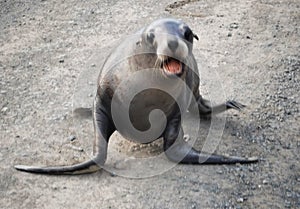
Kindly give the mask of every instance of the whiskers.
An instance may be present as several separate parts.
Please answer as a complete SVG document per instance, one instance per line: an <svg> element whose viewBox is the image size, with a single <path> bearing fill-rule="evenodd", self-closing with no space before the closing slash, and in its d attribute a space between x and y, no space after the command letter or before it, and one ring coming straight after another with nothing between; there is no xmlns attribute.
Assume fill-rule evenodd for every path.
<svg viewBox="0 0 300 209"><path fill-rule="evenodd" d="M162 65L162 61L163 62L161 58L157 57L156 61L155 62L154 68L156 69L160 69Z"/></svg>
<svg viewBox="0 0 300 209"><path fill-rule="evenodd" d="M157 75L161 76L162 75L165 77L167 77L165 73L164 74L162 67L163 69L163 63L165 58L163 57L165 56L160 57L162 56L157 56L154 66L154 74L157 78Z"/></svg>

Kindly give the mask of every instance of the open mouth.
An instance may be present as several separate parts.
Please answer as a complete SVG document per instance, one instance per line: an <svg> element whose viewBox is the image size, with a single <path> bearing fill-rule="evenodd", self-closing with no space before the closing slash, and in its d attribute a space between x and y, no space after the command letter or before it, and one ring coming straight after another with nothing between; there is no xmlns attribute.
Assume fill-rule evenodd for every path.
<svg viewBox="0 0 300 209"><path fill-rule="evenodd" d="M176 59L169 57L162 62L162 66L161 66L166 74L169 75L175 75L179 76L182 75L183 71L183 64L179 61Z"/></svg>

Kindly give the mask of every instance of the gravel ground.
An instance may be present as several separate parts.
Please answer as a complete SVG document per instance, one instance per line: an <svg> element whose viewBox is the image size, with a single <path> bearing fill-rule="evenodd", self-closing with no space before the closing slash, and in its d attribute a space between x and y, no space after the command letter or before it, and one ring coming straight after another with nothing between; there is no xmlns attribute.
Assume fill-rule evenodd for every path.
<svg viewBox="0 0 300 209"><path fill-rule="evenodd" d="M171 2L166 0L158 1L92 1L85 2L74 0L65 1L51 0L31 1L33 0L15 1L1 0L0 5L0 109L1 113L0 122L0 167L0 208L147 208L151 209L176 208L300 208L300 132L299 128L300 68L300 33L299 29L300 17L300 2L296 0L277 1L273 0L222 1L218 0L207 1L199 0ZM111 44L123 37L131 34L157 18L170 16L183 19L201 39L194 46L194 52L201 70L201 91L215 102L221 101L219 85L223 87L226 97L235 99L247 105L245 111L238 113L232 111L222 115L227 119L222 139L217 148L218 153L243 156L260 156L261 162L249 165L204 166L178 165L162 174L143 179L133 179L112 175L104 170L90 175L74 176L49 176L35 175L18 172L12 166L16 164L53 165L72 164L88 158L91 151L93 134L92 123L89 118L78 120L74 119L72 112L74 105L84 105L77 101L79 89L82 94L80 98L90 107L95 88L96 75L100 68L92 61L98 57L103 57ZM112 140L116 142L115 146L128 154L137 150L145 150L151 154L160 149L160 142L145 147L122 141L122 137L115 133ZM206 137L209 124L203 123L203 133L194 146L200 148ZM113 152L108 158L114 159ZM194 127L190 125L186 130L190 130Z"/></svg>

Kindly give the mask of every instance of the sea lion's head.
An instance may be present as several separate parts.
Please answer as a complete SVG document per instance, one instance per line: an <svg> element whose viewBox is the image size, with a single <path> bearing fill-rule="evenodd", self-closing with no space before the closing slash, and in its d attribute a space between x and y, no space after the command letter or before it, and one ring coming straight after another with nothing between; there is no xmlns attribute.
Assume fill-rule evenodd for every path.
<svg viewBox="0 0 300 209"><path fill-rule="evenodd" d="M193 40L194 38L198 40L198 37L192 31L188 25L183 22L179 20L171 19L161 19L152 23L144 29L142 36L141 44L146 46L150 50L157 55L157 60L155 66L156 68L160 68L167 75L175 75L180 76L183 74L186 61L188 57L192 52Z"/></svg>

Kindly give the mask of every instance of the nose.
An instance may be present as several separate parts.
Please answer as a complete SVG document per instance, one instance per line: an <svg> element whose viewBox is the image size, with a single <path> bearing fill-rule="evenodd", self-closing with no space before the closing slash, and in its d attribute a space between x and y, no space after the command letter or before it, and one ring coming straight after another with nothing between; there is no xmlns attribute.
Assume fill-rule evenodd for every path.
<svg viewBox="0 0 300 209"><path fill-rule="evenodd" d="M169 41L168 42L168 46L171 50L171 51L175 52L176 48L177 50L178 45L178 41L176 40L171 40Z"/></svg>

